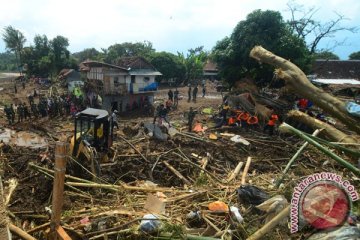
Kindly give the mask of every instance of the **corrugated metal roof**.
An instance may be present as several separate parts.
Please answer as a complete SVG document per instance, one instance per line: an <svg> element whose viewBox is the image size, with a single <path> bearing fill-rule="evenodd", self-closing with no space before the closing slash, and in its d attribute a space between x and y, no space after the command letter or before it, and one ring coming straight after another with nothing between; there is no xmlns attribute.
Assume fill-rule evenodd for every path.
<svg viewBox="0 0 360 240"><path fill-rule="evenodd" d="M312 81L319 83L326 84L331 84L335 85L338 84L340 85L345 84L349 84L360 85L360 81L353 79L322 79L318 78L320 79L313 79Z"/></svg>
<svg viewBox="0 0 360 240"><path fill-rule="evenodd" d="M136 69L134 70L130 70L129 73L131 75L139 75L154 76L158 76L162 75L159 71L155 71L151 69Z"/></svg>

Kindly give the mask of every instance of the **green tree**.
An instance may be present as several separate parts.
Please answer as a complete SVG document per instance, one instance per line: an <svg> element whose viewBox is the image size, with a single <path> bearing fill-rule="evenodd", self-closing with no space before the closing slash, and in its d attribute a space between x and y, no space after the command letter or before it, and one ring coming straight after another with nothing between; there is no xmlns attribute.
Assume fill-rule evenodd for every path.
<svg viewBox="0 0 360 240"><path fill-rule="evenodd" d="M117 59L121 58L122 57L127 57L140 56L145 58L148 59L151 54L155 52L155 49L153 48L152 43L148 41L143 41L145 42L137 42L135 43L127 42L119 44L116 44L109 46L106 53L105 62L110 63L116 63Z"/></svg>
<svg viewBox="0 0 360 240"><path fill-rule="evenodd" d="M5 53L0 53L0 71L16 71L17 69L16 65L17 66L15 54L10 52L3 52Z"/></svg>
<svg viewBox="0 0 360 240"><path fill-rule="evenodd" d="M184 83L186 84L189 83L193 84L197 84L199 79L202 77L203 71L203 67L208 57L208 53L204 52L203 46L201 46L194 49L189 49L188 52L186 56L182 53L178 52L178 56L180 60L185 66L186 73L185 75L185 79Z"/></svg>
<svg viewBox="0 0 360 240"><path fill-rule="evenodd" d="M337 60L341 59L335 54L329 51L323 51L315 53L314 52L313 57L314 59L318 59L333 60Z"/></svg>
<svg viewBox="0 0 360 240"><path fill-rule="evenodd" d="M16 29L11 26L4 27L4 31L2 35L7 49L15 53L16 61L19 68L22 63L22 51L25 41L26 43L26 39L24 36L20 31Z"/></svg>
<svg viewBox="0 0 360 240"><path fill-rule="evenodd" d="M185 66L181 61L178 56L175 55L171 53L165 52L155 52L157 53L153 53L150 57L150 62L156 69L160 71L163 75L157 77L157 81L174 79L177 85L184 80L186 72Z"/></svg>
<svg viewBox="0 0 360 240"><path fill-rule="evenodd" d="M247 16L245 20L238 23L230 37L226 37L217 43L212 52L213 59L217 62L220 69L220 75L231 85L236 81L244 77L249 76L259 81L269 81L273 75L273 71L271 67L266 65L260 65L254 60L249 58L249 54L252 48L257 45L261 45L265 48L284 58L289 59L303 69L306 70L310 62L309 52L306 47L304 40L294 35L290 30L279 12L267 10L267 11L255 10Z"/></svg>
<svg viewBox="0 0 360 240"><path fill-rule="evenodd" d="M52 61L53 73L57 73L62 69L68 66L69 66L70 54L70 53L67 48L69 45L68 39L62 36L58 36L56 37L50 41L51 51L49 55L52 59Z"/></svg>
<svg viewBox="0 0 360 240"><path fill-rule="evenodd" d="M88 59L93 60L101 60L98 58L101 58L101 53L97 50L94 48L87 48L79 52L73 53L72 56L76 59L78 63L80 63Z"/></svg>
<svg viewBox="0 0 360 240"><path fill-rule="evenodd" d="M360 60L360 51L356 51L358 52L354 52L349 55L349 60Z"/></svg>

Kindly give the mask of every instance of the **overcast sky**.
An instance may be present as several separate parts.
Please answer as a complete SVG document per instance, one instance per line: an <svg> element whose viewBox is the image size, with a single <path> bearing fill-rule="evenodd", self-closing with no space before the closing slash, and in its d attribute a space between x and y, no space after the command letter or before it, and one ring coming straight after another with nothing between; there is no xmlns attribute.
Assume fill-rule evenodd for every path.
<svg viewBox="0 0 360 240"><path fill-rule="evenodd" d="M245 19L247 14L256 9L280 11L286 20L290 16L286 6L287 0L148 0L30 0L0 0L1 11L0 18L0 28L10 25L22 31L28 40L26 45L30 44L36 34L46 34L49 39L61 34L69 39L71 52L81 51L85 48L95 47L99 50L115 43L144 41L145 40L152 42L154 47L157 51L184 52L188 49L203 46L210 51L217 41L229 35L238 22ZM298 0L297 2L307 7L315 6L320 8L315 18L323 21L336 18L335 11L346 16L349 20L343 23L349 26L360 26L360 0ZM346 37L346 46L334 48L334 52L343 59L347 59L349 54L356 51L360 51L360 33L354 33L341 32L332 39L324 39L320 47L324 48L332 45L332 41L343 41ZM0 39L0 52L5 52L5 43Z"/></svg>

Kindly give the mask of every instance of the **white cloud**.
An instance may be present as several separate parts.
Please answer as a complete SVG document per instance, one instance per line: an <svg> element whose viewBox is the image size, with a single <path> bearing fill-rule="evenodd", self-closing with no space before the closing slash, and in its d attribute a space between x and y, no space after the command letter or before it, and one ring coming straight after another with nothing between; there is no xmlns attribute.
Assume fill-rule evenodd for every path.
<svg viewBox="0 0 360 240"><path fill-rule="evenodd" d="M288 16L289 12L285 12L287 0L268 1L264 0L227 0L223 1L215 0L179 0L175 1L163 0L104 0L100 1L96 0L61 0L36 0L32 1L20 0L0 0L2 11L0 18L0 28L11 25L25 33L27 39L32 41L35 34L46 34L50 39L60 34L70 39L70 49L75 52L87 47L107 47L112 44L128 41L132 42L147 40L151 41L158 50L164 50L176 52L178 50L183 51L189 48L204 45L209 49L219 40L230 34L239 21L245 19L246 15L256 9L268 9L282 11L284 16ZM322 19L333 16L333 10L337 11L352 19L348 24L359 25L360 19L357 15L360 11L360 1L354 0L304 0L300 3L309 6L314 5L321 8L318 15ZM0 40L0 52L3 44Z"/></svg>

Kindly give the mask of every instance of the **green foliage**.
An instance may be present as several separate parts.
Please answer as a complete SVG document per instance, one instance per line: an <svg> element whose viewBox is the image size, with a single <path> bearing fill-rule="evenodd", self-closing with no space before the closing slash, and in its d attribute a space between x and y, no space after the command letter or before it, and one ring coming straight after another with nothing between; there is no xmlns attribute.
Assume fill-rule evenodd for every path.
<svg viewBox="0 0 360 240"><path fill-rule="evenodd" d="M182 53L178 52L178 56L180 60L185 66L186 73L184 82L185 84L189 83L193 84L197 84L199 79L202 77L203 71L203 67L206 62L208 58L208 53L207 53L203 50L203 46L201 46L194 49L189 49L187 54L186 56Z"/></svg>
<svg viewBox="0 0 360 240"><path fill-rule="evenodd" d="M318 59L331 60L337 60L341 59L335 54L329 51L323 51L315 53L314 52L313 57L314 59Z"/></svg>
<svg viewBox="0 0 360 240"><path fill-rule="evenodd" d="M76 59L78 63L80 63L88 59L91 60L99 60L99 57L101 60L101 53L97 50L94 48L87 48L79 52L71 54Z"/></svg>
<svg viewBox="0 0 360 240"><path fill-rule="evenodd" d="M139 56L143 57L147 59L151 54L155 52L155 49L153 49L152 43L148 41L143 41L145 42L137 42L135 43L127 42L119 44L116 44L109 46L105 54L106 54L104 61L108 63L116 63L116 60L122 57L126 57Z"/></svg>
<svg viewBox="0 0 360 240"><path fill-rule="evenodd" d="M184 80L186 72L185 66L178 56L175 55L171 53L165 52L157 52L152 54L149 58L150 58L150 63L159 71L164 75L161 76L157 76L157 80L160 81L164 79L167 80L171 79L175 79L176 84L178 84L183 80Z"/></svg>
<svg viewBox="0 0 360 240"><path fill-rule="evenodd" d="M349 60L360 60L360 51L356 52L354 52L349 55Z"/></svg>
<svg viewBox="0 0 360 240"><path fill-rule="evenodd" d="M22 56L21 52L23 48L24 43L26 42L26 38L24 36L20 31L16 29L11 26L6 26L8 27L5 27L2 35L5 43L6 49L15 53L16 62L19 67L22 62Z"/></svg>
<svg viewBox="0 0 360 240"><path fill-rule="evenodd" d="M8 52L3 52L5 53L0 53L0 71L16 71L17 69L16 58L14 53Z"/></svg>
<svg viewBox="0 0 360 240"><path fill-rule="evenodd" d="M254 60L249 57L249 53L254 46L260 45L277 55L290 60L301 68L307 70L310 62L309 54L304 41L300 38L293 35L287 26L279 12L267 10L269 11L256 10L247 16L246 20L240 21L234 29L230 37L227 37L218 42L213 49L213 59L217 62L220 69L220 76L226 80L231 85L236 81L248 76L254 78L259 81L269 81L272 79L273 71L272 67L265 65L260 65Z"/></svg>

